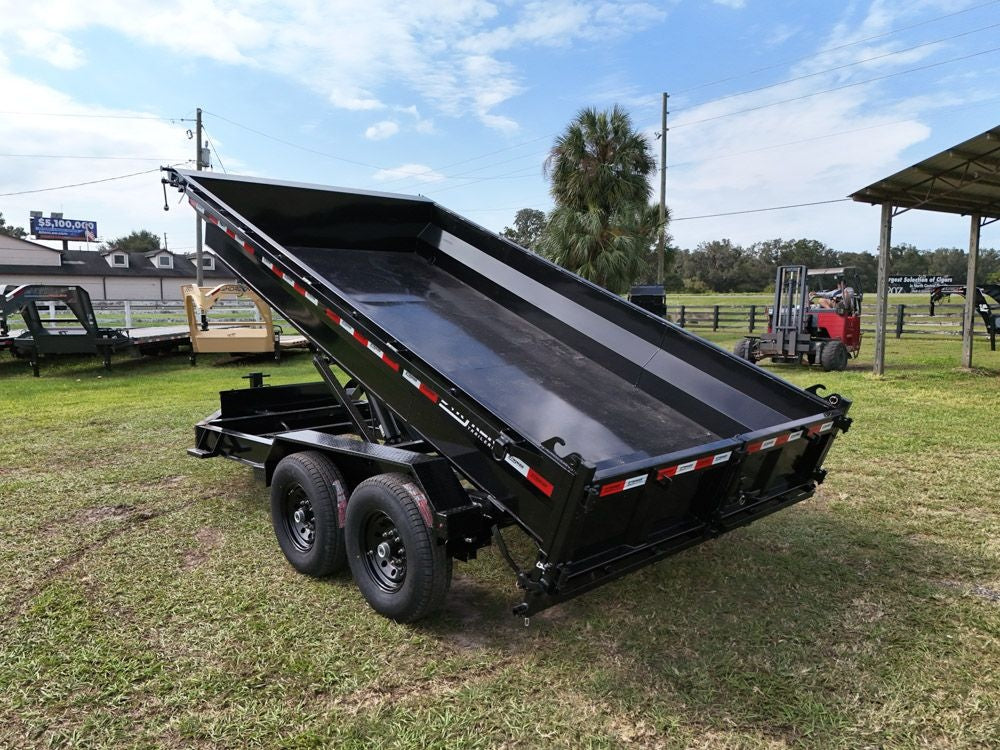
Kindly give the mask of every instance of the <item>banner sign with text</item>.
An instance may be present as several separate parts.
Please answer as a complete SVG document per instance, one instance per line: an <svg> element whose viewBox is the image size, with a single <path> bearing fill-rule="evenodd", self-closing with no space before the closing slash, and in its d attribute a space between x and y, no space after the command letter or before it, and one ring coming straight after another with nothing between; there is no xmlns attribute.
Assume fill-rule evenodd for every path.
<svg viewBox="0 0 1000 750"><path fill-rule="evenodd" d="M937 275L900 275L888 277L889 293L895 294L928 291L938 286L955 284L953 276Z"/></svg>
<svg viewBox="0 0 1000 750"><path fill-rule="evenodd" d="M37 239L64 240L97 241L97 222L91 221L44 217L30 217L30 233Z"/></svg>

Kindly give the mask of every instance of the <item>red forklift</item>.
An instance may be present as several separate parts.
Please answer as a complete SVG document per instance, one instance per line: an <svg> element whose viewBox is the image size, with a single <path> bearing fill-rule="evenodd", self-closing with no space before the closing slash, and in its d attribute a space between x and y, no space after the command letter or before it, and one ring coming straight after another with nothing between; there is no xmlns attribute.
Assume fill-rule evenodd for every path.
<svg viewBox="0 0 1000 750"><path fill-rule="evenodd" d="M861 346L861 305L863 297L859 273L856 267L809 269L803 265L780 266L776 274L774 304L769 310L768 331L760 336L747 336L733 348L736 355L753 362L769 357L774 362L818 365L827 371L838 371L846 369L849 359L857 357Z"/></svg>

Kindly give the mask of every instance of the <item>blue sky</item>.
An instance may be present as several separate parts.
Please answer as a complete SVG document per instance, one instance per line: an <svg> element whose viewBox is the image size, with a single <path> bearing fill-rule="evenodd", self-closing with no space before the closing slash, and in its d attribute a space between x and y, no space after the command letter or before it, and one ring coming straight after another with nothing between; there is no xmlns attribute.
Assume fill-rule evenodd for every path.
<svg viewBox="0 0 1000 750"><path fill-rule="evenodd" d="M193 216L184 204L164 214L158 174L153 173L73 188L33 193L29 191L124 175L194 157L188 119L201 106L216 169L286 179L427 195L493 230L502 228L520 207L551 208L541 163L555 136L581 107L623 104L657 149L661 91L671 92L667 191L676 243L685 248L722 236L744 243L776 237L814 237L842 250L871 250L877 242L878 209L851 202L702 219L698 216L842 198L860 187L999 123L1000 114L1000 0L862 0L844 3L747 0L682 0L662 3L621 0L354 2L199 0L0 1L0 194L0 210L9 222L26 225L32 208L97 221L103 238L142 228L169 235L171 250L193 247ZM897 220L894 239L929 248L966 242L966 219L913 212ZM983 245L1000 245L986 228Z"/></svg>

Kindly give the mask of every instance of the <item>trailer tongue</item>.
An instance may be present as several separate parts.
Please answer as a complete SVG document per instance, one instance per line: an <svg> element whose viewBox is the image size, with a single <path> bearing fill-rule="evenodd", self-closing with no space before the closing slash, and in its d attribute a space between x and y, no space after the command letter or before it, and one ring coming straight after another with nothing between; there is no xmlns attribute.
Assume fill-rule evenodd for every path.
<svg viewBox="0 0 1000 750"><path fill-rule="evenodd" d="M825 473L820 467L835 435L849 426L847 399L803 391L422 198L364 192L169 169L167 182L183 191L208 224L207 242L237 275L305 334L319 352L315 361L325 383L223 392L221 410L198 425L193 456L226 456L258 468L271 488L272 522L285 555L301 571L324 576L347 564L374 609L398 620L415 620L443 604L454 558L467 559L496 539L526 594L515 612L530 614L812 495ZM521 571L505 548L499 530L516 524L530 536L538 550L534 565ZM336 378L332 363L349 376L345 385Z"/></svg>

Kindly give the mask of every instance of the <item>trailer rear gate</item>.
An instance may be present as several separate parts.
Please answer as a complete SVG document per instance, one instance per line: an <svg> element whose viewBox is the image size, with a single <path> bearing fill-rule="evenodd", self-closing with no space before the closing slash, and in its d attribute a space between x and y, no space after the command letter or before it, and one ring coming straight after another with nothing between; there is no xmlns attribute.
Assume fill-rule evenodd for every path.
<svg viewBox="0 0 1000 750"><path fill-rule="evenodd" d="M349 374L357 387L328 404L327 424L313 434L341 434L334 442L297 435L294 449L279 425L309 426L293 416L296 394L290 391L261 443L233 429L225 411L199 425L197 454L239 458L263 450L252 462L273 474L275 462L314 439L355 477L359 460L380 446L354 450L343 437L348 432L370 436L402 424L401 446L414 455L442 457L475 488L458 501L446 489L424 490L437 518L452 513L453 528L439 541L461 557L489 541L489 528L517 523L540 547L535 567L519 576L527 596L519 611L530 613L810 495L824 474L820 466L835 434L849 425L847 400L805 392L424 199L167 169L171 183L184 191L209 224L207 242L241 279L296 325L329 360ZM245 411L268 397L258 393L229 398ZM459 525L457 512L468 504L479 509ZM259 416L261 435L273 410L264 405ZM487 528L470 529L468 518L478 518Z"/></svg>

